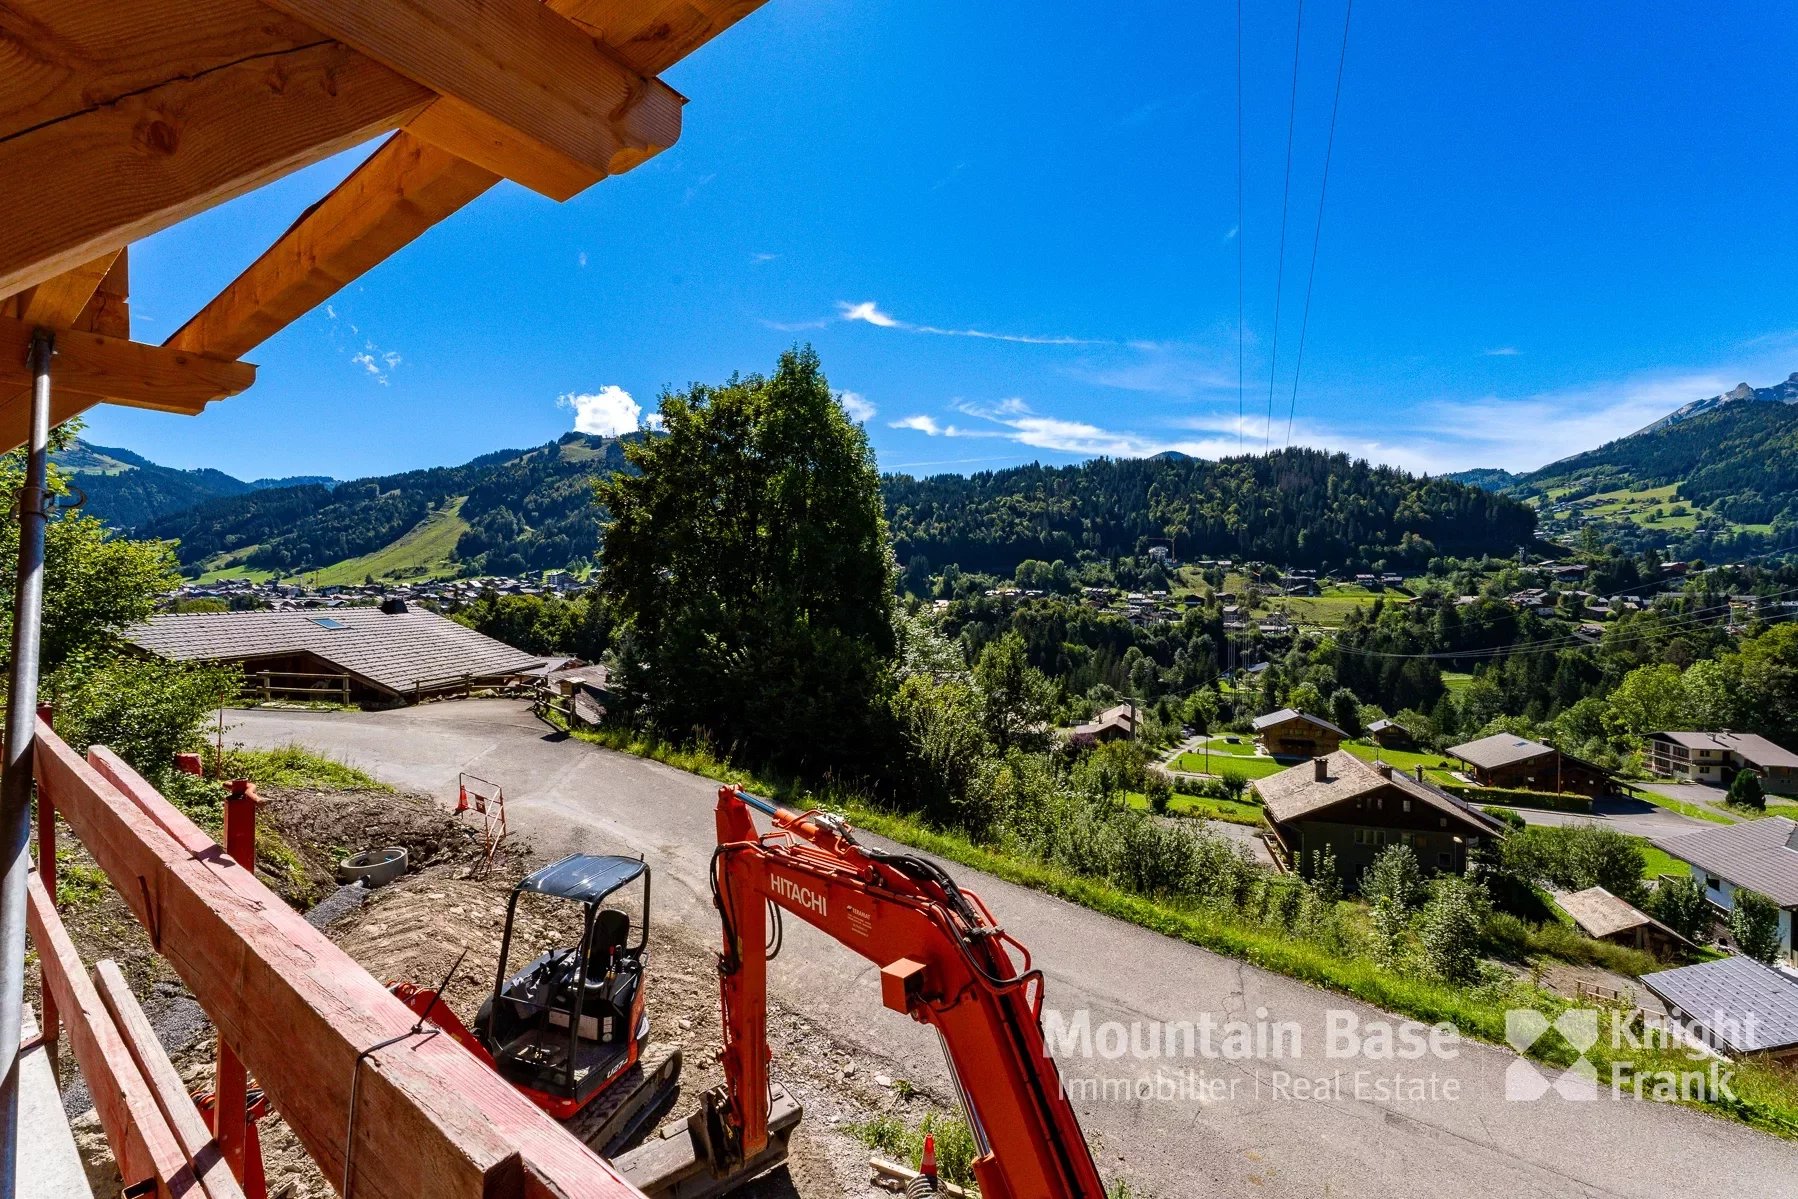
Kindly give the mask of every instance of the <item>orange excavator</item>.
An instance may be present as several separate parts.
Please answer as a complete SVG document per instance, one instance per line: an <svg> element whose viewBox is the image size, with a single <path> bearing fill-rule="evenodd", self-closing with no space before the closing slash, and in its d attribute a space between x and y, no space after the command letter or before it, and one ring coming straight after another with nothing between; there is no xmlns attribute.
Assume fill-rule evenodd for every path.
<svg viewBox="0 0 1798 1199"><path fill-rule="evenodd" d="M984 1199L1103 1199L1105 1191L1042 1034L1043 977L1022 945L1004 931L981 900L927 858L862 844L843 820L826 812L794 812L732 786L718 792L711 887L724 930L719 958L725 1083L702 1094L698 1110L612 1160L619 1172L653 1199L700 1199L721 1194L782 1162L802 1109L771 1077L766 1022L767 961L779 948L784 914L796 916L879 966L884 1006L936 1028L978 1153L971 1167ZM551 951L509 978L503 948L493 996L471 1032L427 990L396 983L395 994L446 1029L599 1151L617 1155L659 1112L679 1069L679 1058L646 1050L647 869L640 860L576 856L527 875L513 895L531 891L581 902L587 911L579 949ZM643 879L643 924L636 937L605 902L614 890ZM759 832L754 813L770 818L772 830Z"/></svg>
<svg viewBox="0 0 1798 1199"><path fill-rule="evenodd" d="M770 947L779 948L782 913L802 919L879 966L883 1004L937 1030L978 1151L972 1170L984 1199L1103 1199L1104 1188L1041 1032L1043 975L1031 966L1028 952L1000 926L980 899L927 859L862 844L842 819L823 812L793 812L730 786L718 793L711 885L723 925L724 945L719 957L726 1083L703 1096L700 1112L679 1129L714 1179L734 1177L768 1151L771 1127L782 1120L784 1091L771 1083L766 1028L766 965ZM754 811L772 820L772 831L758 832Z"/></svg>

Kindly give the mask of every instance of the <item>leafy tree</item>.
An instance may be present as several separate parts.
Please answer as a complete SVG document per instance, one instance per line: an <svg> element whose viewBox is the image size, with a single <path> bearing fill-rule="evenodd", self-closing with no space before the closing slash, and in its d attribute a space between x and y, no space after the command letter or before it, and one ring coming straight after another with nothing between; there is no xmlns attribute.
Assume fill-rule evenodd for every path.
<svg viewBox="0 0 1798 1199"><path fill-rule="evenodd" d="M1733 895L1733 903L1728 922L1729 930L1741 952L1760 961L1771 963L1780 951L1778 924L1779 908L1775 901L1761 893L1746 889L1738 889Z"/></svg>
<svg viewBox="0 0 1798 1199"><path fill-rule="evenodd" d="M44 695L52 703L57 734L79 751L98 743L111 748L141 773L155 781L171 772L175 753L196 750L204 743L203 720L237 691L241 682L237 669L128 656L84 656L68 663L47 681Z"/></svg>
<svg viewBox="0 0 1798 1199"><path fill-rule="evenodd" d="M1395 844L1381 852L1363 874L1360 885L1363 897L1371 904L1389 903L1401 912L1410 912L1423 904L1427 890L1421 867L1412 848L1403 844Z"/></svg>
<svg viewBox="0 0 1798 1199"><path fill-rule="evenodd" d="M1419 933L1426 963L1432 972L1449 982L1468 983L1478 980L1482 931L1491 904L1483 888L1476 882L1459 875L1440 875L1430 881L1429 898L1420 917Z"/></svg>
<svg viewBox="0 0 1798 1199"><path fill-rule="evenodd" d="M633 441L625 451L630 467L598 481L594 490L610 517L599 583L625 629L619 639L624 687L647 724L683 738L697 733L787 769L867 771L887 757L886 699L895 640L892 618L894 570L878 493L878 473L865 434L837 405L815 353L808 348L784 352L772 376L735 377L720 387L697 384L661 399L665 435Z"/></svg>
<svg viewBox="0 0 1798 1199"><path fill-rule="evenodd" d="M1610 829L1588 826L1531 826L1512 832L1503 842L1499 856L1503 867L1517 876L1568 890L1583 890L1597 885L1630 902L1638 901L1643 891L1642 874L1645 860L1637 840Z"/></svg>
<svg viewBox="0 0 1798 1199"><path fill-rule="evenodd" d="M1699 940L1711 924L1710 907L1699 884L1689 875L1664 878L1651 899L1651 911L1655 917L1688 939Z"/></svg>
<svg viewBox="0 0 1798 1199"><path fill-rule="evenodd" d="M931 814L981 834L991 813L974 814L967 807L973 784L988 748L982 729L980 696L963 676L941 676L910 674L901 681L892 700L893 712L909 753L911 792L906 798Z"/></svg>
<svg viewBox="0 0 1798 1199"><path fill-rule="evenodd" d="M1757 811L1765 810L1766 798L1758 773L1749 769L1742 769L1736 774L1728 789L1727 801L1730 805Z"/></svg>
<svg viewBox="0 0 1798 1199"><path fill-rule="evenodd" d="M986 733L1002 752L1016 748L1039 748L1047 742L1054 705L1054 688L1047 678L1027 661L1023 638L1014 631L985 646L974 667L973 675L982 692Z"/></svg>
<svg viewBox="0 0 1798 1199"><path fill-rule="evenodd" d="M1346 688L1338 688L1330 695L1329 704L1330 720L1352 737L1359 737L1363 731L1359 702L1354 693Z"/></svg>
<svg viewBox="0 0 1798 1199"><path fill-rule="evenodd" d="M1166 814L1173 798L1173 786L1171 780L1159 770L1151 770L1146 772L1144 783L1144 793L1151 810L1158 815Z"/></svg>
<svg viewBox="0 0 1798 1199"><path fill-rule="evenodd" d="M1655 731L1686 727L1688 710L1681 669L1669 663L1639 667L1627 674L1609 696L1610 711L1607 719L1614 729L1639 737Z"/></svg>

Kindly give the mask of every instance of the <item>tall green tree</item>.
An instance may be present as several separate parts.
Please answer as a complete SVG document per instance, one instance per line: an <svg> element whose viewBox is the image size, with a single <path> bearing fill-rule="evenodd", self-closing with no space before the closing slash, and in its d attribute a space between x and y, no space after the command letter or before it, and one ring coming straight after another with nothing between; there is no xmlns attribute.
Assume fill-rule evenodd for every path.
<svg viewBox="0 0 1798 1199"><path fill-rule="evenodd" d="M1766 895L1747 889L1737 889L1734 894L1728 925L1731 934L1742 953L1763 962L1772 962L1780 950L1778 926L1779 908L1776 902Z"/></svg>
<svg viewBox="0 0 1798 1199"><path fill-rule="evenodd" d="M878 471L865 435L836 402L816 355L809 347L785 352L771 376L734 377L722 386L697 385L661 398L663 433L644 436L626 447L627 469L597 483L596 493L607 514L600 584L622 626L618 640L623 678L644 722L675 736L699 736L787 769L858 771L883 754L873 735L882 731L895 641L893 618L894 567L881 508Z"/></svg>
<svg viewBox="0 0 1798 1199"><path fill-rule="evenodd" d="M1766 798L1758 773L1752 770L1744 769L1736 774L1728 789L1727 800L1730 805L1753 810L1765 810Z"/></svg>
<svg viewBox="0 0 1798 1199"><path fill-rule="evenodd" d="M1039 748L1048 741L1048 724L1054 708L1054 689L1047 678L1028 663L1023 639L1017 632L1009 632L983 648L972 673L983 695L984 723L987 734L1002 752L1014 748Z"/></svg>

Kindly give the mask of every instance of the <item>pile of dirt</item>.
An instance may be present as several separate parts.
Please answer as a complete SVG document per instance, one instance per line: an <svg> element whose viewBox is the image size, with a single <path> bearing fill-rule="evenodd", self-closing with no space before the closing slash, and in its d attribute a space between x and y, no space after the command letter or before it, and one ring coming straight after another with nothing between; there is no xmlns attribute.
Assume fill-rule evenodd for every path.
<svg viewBox="0 0 1798 1199"><path fill-rule="evenodd" d="M258 807L258 875L290 903L305 909L336 887L338 865L347 856L365 850L398 846L407 849L410 869L419 870L443 865L468 866L481 857L478 825L449 814L437 800L427 794L383 789L271 788L261 791Z"/></svg>

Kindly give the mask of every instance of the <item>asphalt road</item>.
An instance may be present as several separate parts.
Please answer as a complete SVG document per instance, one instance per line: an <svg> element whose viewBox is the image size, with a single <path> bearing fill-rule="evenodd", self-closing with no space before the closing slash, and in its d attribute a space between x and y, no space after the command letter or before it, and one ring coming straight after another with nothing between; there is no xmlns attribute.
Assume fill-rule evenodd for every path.
<svg viewBox="0 0 1798 1199"><path fill-rule="evenodd" d="M1558 826L1590 825L1609 828L1624 834L1653 838L1703 831L1716 826L1649 803L1641 799L1608 798L1596 800L1591 815L1520 807L1509 808L1531 824Z"/></svg>
<svg viewBox="0 0 1798 1199"><path fill-rule="evenodd" d="M1798 1195L1798 1147L1688 1109L1608 1095L1591 1102L1505 1100L1505 1069L1520 1060L1503 1050L1468 1043L1413 1061L1328 1056L1327 1033L1333 1019L1366 1029L1388 1017L1372 1008L951 864L956 877L976 889L1047 974L1047 1008L1070 1021L1086 1010L1096 1035L1105 1022L1245 1021L1298 1029L1297 1052L1263 1058L1179 1057L1150 1060L1060 1054L1071 1089L1085 1080L1118 1079L1129 1092L1160 1074L1162 1095L1114 1094L1075 1100L1102 1167L1160 1195L1401 1197L1654 1196L1683 1199L1694 1191L1773 1198ZM372 714L247 712L236 715L228 739L259 747L297 742L335 755L397 785L452 797L460 769L503 783L512 824L545 850L646 853L654 868L655 915L716 935L706 878L716 784L669 768L550 735L516 702L473 700ZM945 1072L932 1034L880 1006L876 969L795 920L788 920L786 948L771 968L771 985L790 1001L828 1019L850 1042L875 1046L904 1064L910 1078L941 1084Z"/></svg>

